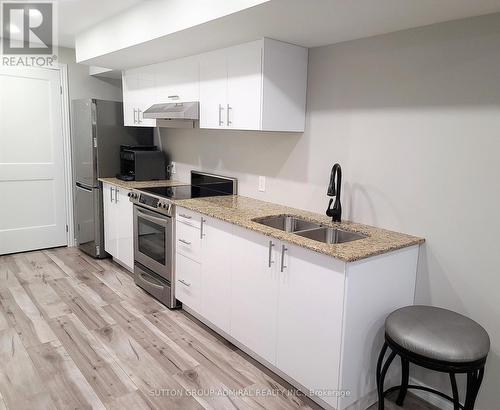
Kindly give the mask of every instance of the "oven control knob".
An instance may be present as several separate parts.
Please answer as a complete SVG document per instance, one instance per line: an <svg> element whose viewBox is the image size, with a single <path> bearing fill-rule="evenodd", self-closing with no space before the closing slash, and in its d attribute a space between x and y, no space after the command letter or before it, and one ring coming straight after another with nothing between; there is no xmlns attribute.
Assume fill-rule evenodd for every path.
<svg viewBox="0 0 500 410"><path fill-rule="evenodd" d="M132 197L132 193L130 191L128 194L128 197Z"/></svg>

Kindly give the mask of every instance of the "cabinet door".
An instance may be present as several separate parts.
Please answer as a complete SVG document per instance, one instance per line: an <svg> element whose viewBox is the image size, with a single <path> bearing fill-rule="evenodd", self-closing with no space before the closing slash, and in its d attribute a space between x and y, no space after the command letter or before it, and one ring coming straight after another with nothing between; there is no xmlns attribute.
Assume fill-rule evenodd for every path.
<svg viewBox="0 0 500 410"><path fill-rule="evenodd" d="M199 71L200 69L200 128L226 128L227 83L227 70L225 50L217 50L217 51L206 53L200 56Z"/></svg>
<svg viewBox="0 0 500 410"><path fill-rule="evenodd" d="M200 264L178 253L176 255L176 273L175 294L177 299L190 308L204 316L201 307L201 285L200 280L201 268Z"/></svg>
<svg viewBox="0 0 500 410"><path fill-rule="evenodd" d="M122 188L116 188L116 198L115 207L116 220L117 242L117 253L116 257L131 270L133 270L134 261L133 254L133 205L130 201L128 195L130 191Z"/></svg>
<svg viewBox="0 0 500 410"><path fill-rule="evenodd" d="M122 77L123 99L123 104L124 126L138 126L137 115L137 111L139 94L139 82L137 76L133 70L128 70L123 72Z"/></svg>
<svg viewBox="0 0 500 410"><path fill-rule="evenodd" d="M157 103L199 101L199 68L198 57L194 56L166 62L155 65L156 77L156 93Z"/></svg>
<svg viewBox="0 0 500 410"><path fill-rule="evenodd" d="M155 70L153 66L139 68L138 75L138 88L139 92L137 110L137 114L138 126L147 127L153 127L157 124L155 119L145 119L143 116L144 111L151 107L156 101L155 76Z"/></svg>
<svg viewBox="0 0 500 410"><path fill-rule="evenodd" d="M244 44L227 49L227 68L228 78L227 89L226 124L228 128L244 130L261 130L262 94L262 40Z"/></svg>
<svg viewBox="0 0 500 410"><path fill-rule="evenodd" d="M104 229L105 251L111 255L117 257L118 244L116 216L116 210L114 201L115 199L115 186L108 184L103 184L104 220Z"/></svg>
<svg viewBox="0 0 500 410"><path fill-rule="evenodd" d="M283 272L280 273L277 348L277 367L307 388L318 391L326 401L336 408L336 397L332 394L338 389L344 290L344 270L345 264L330 257L309 251L303 248L282 243L279 248L286 247Z"/></svg>
<svg viewBox="0 0 500 410"><path fill-rule="evenodd" d="M278 294L278 283L275 255L271 251L271 263L269 263L270 255L269 246L277 242L265 236L246 229L235 227L231 252L232 267L231 290L231 336L252 350L264 359L272 364L276 363L276 345Z"/></svg>
<svg viewBox="0 0 500 410"><path fill-rule="evenodd" d="M230 300L231 278L231 269L232 269L230 257L232 250L233 239L232 232L232 225L207 217L202 217L203 225L200 231L202 237L201 244L202 262L201 266L202 312L205 317L211 322L229 335L230 331L231 310L227 300Z"/></svg>

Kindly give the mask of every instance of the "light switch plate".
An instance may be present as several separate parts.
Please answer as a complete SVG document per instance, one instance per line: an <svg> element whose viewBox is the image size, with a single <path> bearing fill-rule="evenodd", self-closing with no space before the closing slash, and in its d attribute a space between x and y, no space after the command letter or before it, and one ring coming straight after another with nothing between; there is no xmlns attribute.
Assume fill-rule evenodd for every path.
<svg viewBox="0 0 500 410"><path fill-rule="evenodd" d="M258 187L259 191L264 192L265 192L266 188L266 180L265 176L259 176L259 180Z"/></svg>

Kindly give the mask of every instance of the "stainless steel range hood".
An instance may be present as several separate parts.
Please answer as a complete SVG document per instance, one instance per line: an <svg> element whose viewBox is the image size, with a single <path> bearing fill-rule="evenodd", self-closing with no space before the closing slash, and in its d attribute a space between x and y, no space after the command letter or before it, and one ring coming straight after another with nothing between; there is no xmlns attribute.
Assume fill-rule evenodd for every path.
<svg viewBox="0 0 500 410"><path fill-rule="evenodd" d="M193 102L169 103L155 104L143 112L143 118L156 119L156 124L158 127L179 128L193 128L196 122L199 118L199 101Z"/></svg>

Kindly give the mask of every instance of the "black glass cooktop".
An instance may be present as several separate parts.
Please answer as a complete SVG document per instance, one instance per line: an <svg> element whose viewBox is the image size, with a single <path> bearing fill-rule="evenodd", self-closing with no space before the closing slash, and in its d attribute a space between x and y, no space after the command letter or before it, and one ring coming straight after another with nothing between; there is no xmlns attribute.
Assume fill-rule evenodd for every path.
<svg viewBox="0 0 500 410"><path fill-rule="evenodd" d="M187 199L205 197L227 195L232 195L232 190L228 189L228 185L222 183L220 184L209 184L201 186L191 185L184 185L172 187L163 187L143 188L142 191L167 198L180 200L183 199Z"/></svg>

